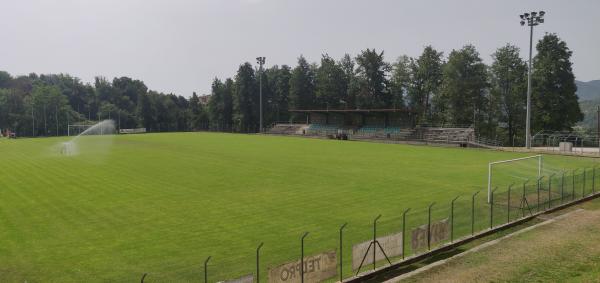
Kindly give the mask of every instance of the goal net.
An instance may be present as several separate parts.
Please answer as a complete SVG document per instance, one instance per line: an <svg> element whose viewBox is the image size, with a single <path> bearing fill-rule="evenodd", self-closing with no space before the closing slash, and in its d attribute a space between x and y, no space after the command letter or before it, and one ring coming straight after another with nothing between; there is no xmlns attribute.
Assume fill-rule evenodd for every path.
<svg viewBox="0 0 600 283"><path fill-rule="evenodd" d="M75 136L84 135L88 136L93 135L112 135L116 133L116 129L115 124L113 120L104 120L94 124L83 123L73 124L68 124L68 136Z"/></svg>
<svg viewBox="0 0 600 283"><path fill-rule="evenodd" d="M526 182L533 184L544 175L543 155L535 155L526 157L490 162L488 166L488 202L490 202L492 190L498 188L503 190L512 185L520 185Z"/></svg>
<svg viewBox="0 0 600 283"><path fill-rule="evenodd" d="M76 136L84 132L93 126L95 125L93 124L88 124L82 123L80 124L69 124L67 134L68 132L68 136Z"/></svg>

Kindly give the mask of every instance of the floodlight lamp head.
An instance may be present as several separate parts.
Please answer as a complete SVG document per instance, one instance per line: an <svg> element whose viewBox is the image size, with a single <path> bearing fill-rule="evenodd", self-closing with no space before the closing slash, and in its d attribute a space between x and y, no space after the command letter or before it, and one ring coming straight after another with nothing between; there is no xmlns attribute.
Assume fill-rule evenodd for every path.
<svg viewBox="0 0 600 283"><path fill-rule="evenodd" d="M528 13L524 13L525 18L526 17L529 17L530 14Z"/></svg>
<svg viewBox="0 0 600 283"><path fill-rule="evenodd" d="M522 27L523 26L525 25L525 21L521 21L520 23Z"/></svg>
<svg viewBox="0 0 600 283"><path fill-rule="evenodd" d="M541 19L538 19L539 24L540 23L544 23L544 19L543 18L539 18Z"/></svg>
<svg viewBox="0 0 600 283"><path fill-rule="evenodd" d="M540 17L543 17L545 15L545 11L540 11L539 13Z"/></svg>
<svg viewBox="0 0 600 283"><path fill-rule="evenodd" d="M538 12L531 12L531 16L534 17L536 17L537 13Z"/></svg>
<svg viewBox="0 0 600 283"><path fill-rule="evenodd" d="M520 19L524 19L524 15L522 13L520 16Z"/></svg>

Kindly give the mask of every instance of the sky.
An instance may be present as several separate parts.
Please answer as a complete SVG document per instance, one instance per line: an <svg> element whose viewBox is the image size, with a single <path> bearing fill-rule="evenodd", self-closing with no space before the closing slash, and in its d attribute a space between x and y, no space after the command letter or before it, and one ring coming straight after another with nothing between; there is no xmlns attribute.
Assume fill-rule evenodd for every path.
<svg viewBox="0 0 600 283"><path fill-rule="evenodd" d="M109 78L125 76L144 81L150 89L189 97L194 92L208 95L213 78L233 77L240 64L247 61L255 65L257 56L266 56L266 66L287 64L295 67L298 56L303 55L311 62L318 62L325 53L339 60L347 52L353 57L366 48L384 49L386 61L392 62L401 54L417 58L427 44L447 54L469 43L475 46L486 64L492 63L491 53L508 42L520 47L523 58L528 56L529 30L519 24L519 15L525 12L546 10L545 23L534 29L534 41L547 32L557 33L573 52L572 62L576 79L583 81L600 79L600 7L599 0L504 0L500 1L474 0L364 0L146 0L0 0L0 69L15 75L32 73L68 73L90 83L97 75Z"/></svg>

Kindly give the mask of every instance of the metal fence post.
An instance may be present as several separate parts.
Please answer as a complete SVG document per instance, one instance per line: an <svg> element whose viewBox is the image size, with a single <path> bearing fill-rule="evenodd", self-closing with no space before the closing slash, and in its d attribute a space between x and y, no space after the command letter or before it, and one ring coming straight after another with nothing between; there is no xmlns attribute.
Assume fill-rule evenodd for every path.
<svg viewBox="0 0 600 283"><path fill-rule="evenodd" d="M402 215L402 257L403 261L405 257L405 239L406 221L406 214L412 209L410 208L409 208L405 210Z"/></svg>
<svg viewBox="0 0 600 283"><path fill-rule="evenodd" d="M451 244L453 242L454 234L454 205L455 201L461 196L456 196L451 202L451 219L450 236L450 240Z"/></svg>
<svg viewBox="0 0 600 283"><path fill-rule="evenodd" d="M526 198L526 187L527 183L531 180L527 179L523 184L522 195L521 203L522 211L522 217L525 217L525 205L529 206L529 205Z"/></svg>
<svg viewBox="0 0 600 283"><path fill-rule="evenodd" d="M551 189L552 179L555 175L555 173L554 173L549 176L548 193L548 209L552 208L551 207L551 203L552 199L551 194Z"/></svg>
<svg viewBox="0 0 600 283"><path fill-rule="evenodd" d="M497 187L491 191L490 198L490 229L494 228L493 227L493 199L494 193L497 189Z"/></svg>
<svg viewBox="0 0 600 283"><path fill-rule="evenodd" d="M564 180L566 172L564 171L562 172L561 183L561 204L563 204L564 200Z"/></svg>
<svg viewBox="0 0 600 283"><path fill-rule="evenodd" d="M582 199L585 195L585 191L586 179L586 174L587 168L584 168L583 171L583 176L582 193Z"/></svg>
<svg viewBox="0 0 600 283"><path fill-rule="evenodd" d="M427 240L428 250L432 249L431 248L431 213L431 209L435 204L435 202L434 202L430 204L428 208L428 227Z"/></svg>
<svg viewBox="0 0 600 283"><path fill-rule="evenodd" d="M507 223L510 222L510 208L511 208L510 204L511 190L514 183L512 184L510 184L508 188L507 206Z"/></svg>
<svg viewBox="0 0 600 283"><path fill-rule="evenodd" d="M259 259L259 254L261 247L262 249L263 243L262 241L258 246L256 250L256 282L259 283L260 281L260 276Z"/></svg>
<svg viewBox="0 0 600 283"><path fill-rule="evenodd" d="M593 170L592 173L592 194L595 194L595 176L596 166L595 166L591 169Z"/></svg>
<svg viewBox="0 0 600 283"><path fill-rule="evenodd" d="M540 210L540 194L541 180L545 177L543 176L542 176L537 179L537 212L541 211Z"/></svg>
<svg viewBox="0 0 600 283"><path fill-rule="evenodd" d="M475 198L479 193L481 191L477 191L472 195L472 199L471 220L471 235L474 235L474 231L475 213Z"/></svg>
<svg viewBox="0 0 600 283"><path fill-rule="evenodd" d="M579 168L572 170L572 200L576 199L575 198L575 172L579 170Z"/></svg>
<svg viewBox="0 0 600 283"><path fill-rule="evenodd" d="M206 283L208 282L207 277L208 279L207 272L207 266L208 262L211 258L211 256L210 256L205 260L204 265L204 279L205 283Z"/></svg>
<svg viewBox="0 0 600 283"><path fill-rule="evenodd" d="M376 242L377 244L376 235L376 225L378 220L382 215L380 214L374 219L373 224L373 270L377 269L376 268Z"/></svg>
<svg viewBox="0 0 600 283"><path fill-rule="evenodd" d="M304 241L305 237L309 234L309 232L305 232L301 238L301 282L304 283Z"/></svg>
<svg viewBox="0 0 600 283"><path fill-rule="evenodd" d="M343 230L347 225L347 223L345 223L340 227L339 232L339 240L340 258L340 282L344 281L343 280L343 239L342 233L343 235Z"/></svg>

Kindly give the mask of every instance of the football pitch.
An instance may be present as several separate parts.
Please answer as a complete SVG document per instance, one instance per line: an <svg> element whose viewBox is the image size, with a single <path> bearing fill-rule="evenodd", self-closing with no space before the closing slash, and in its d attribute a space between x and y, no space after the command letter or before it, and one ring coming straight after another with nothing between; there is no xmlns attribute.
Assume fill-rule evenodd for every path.
<svg viewBox="0 0 600 283"><path fill-rule="evenodd" d="M399 231L402 210L412 208L408 217L409 229L426 223L429 203L436 202L435 219L447 216L449 201L457 195L457 237L470 233L470 195L479 190L477 227L483 229L487 223L485 202L488 162L528 156L532 154L469 149L417 146L271 136L206 133L153 134L85 137L77 155L60 155L60 144L68 138L0 140L0 282L137 282L143 273L149 273L146 282L202 282L204 261L209 255L209 282L230 279L255 272L255 249L261 242L261 279L265 281L268 268L300 258L300 238L304 232L311 232L305 241L305 256L338 249L338 228L344 223L349 223L344 232L344 276L351 276L351 246L370 239L373 219L379 214L378 235ZM555 171L591 167L597 164L595 159L545 155L544 170Z"/></svg>

